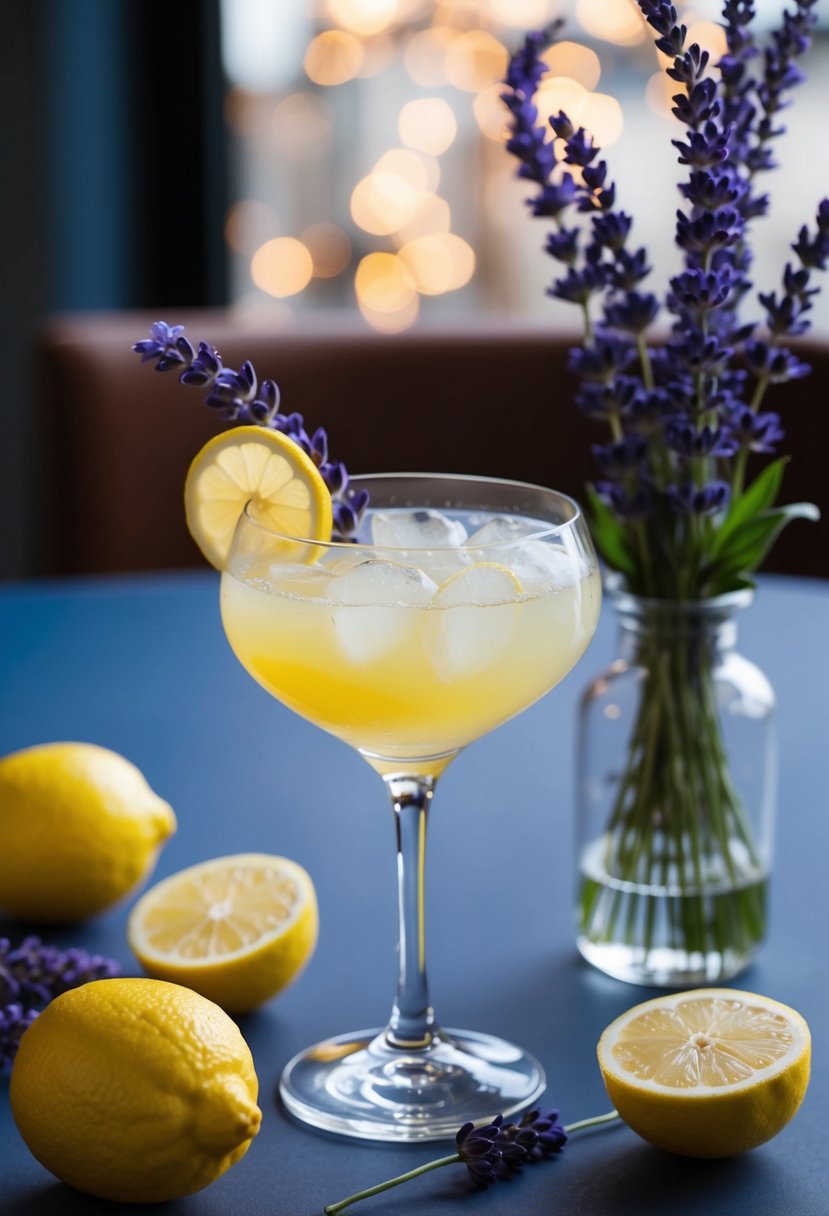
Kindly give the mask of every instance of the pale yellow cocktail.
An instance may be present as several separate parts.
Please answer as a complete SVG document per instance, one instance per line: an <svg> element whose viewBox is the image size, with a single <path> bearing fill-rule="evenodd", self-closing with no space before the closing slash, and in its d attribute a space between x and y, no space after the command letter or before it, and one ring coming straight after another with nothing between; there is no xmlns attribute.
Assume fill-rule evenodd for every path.
<svg viewBox="0 0 829 1216"><path fill-rule="evenodd" d="M387 760L431 758L426 768L434 774L434 758L453 754L534 702L562 679L583 653L594 631L600 603L599 575L587 562L569 563L564 552L540 540L531 542L541 557L528 576L523 547L463 549L463 561L447 550L414 556L380 548L352 562L347 547L330 562L303 564L258 559L241 570L223 574L221 600L223 625L238 659L265 689L304 717L355 746L382 771Z"/></svg>

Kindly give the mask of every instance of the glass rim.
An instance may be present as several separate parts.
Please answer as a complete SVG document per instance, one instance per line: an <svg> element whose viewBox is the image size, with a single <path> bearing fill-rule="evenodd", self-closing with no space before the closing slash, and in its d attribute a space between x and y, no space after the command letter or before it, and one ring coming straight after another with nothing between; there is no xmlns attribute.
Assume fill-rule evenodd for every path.
<svg viewBox="0 0 829 1216"><path fill-rule="evenodd" d="M478 544L411 546L392 546L345 540L322 540L280 532L255 516L255 499L248 499L236 527L244 520L256 528L280 541L328 549L367 550L391 553L444 552L480 552L490 550L504 551L532 540L542 540L570 531L584 518L583 510L577 500L564 492L530 482L482 475L411 472L386 472L355 475L349 478L349 485L359 487L360 483L401 480L418 481L437 481L510 487L551 497L566 505L572 517L515 538ZM461 507L456 509L498 512L494 508L476 507ZM441 509L431 507L419 509Z"/></svg>

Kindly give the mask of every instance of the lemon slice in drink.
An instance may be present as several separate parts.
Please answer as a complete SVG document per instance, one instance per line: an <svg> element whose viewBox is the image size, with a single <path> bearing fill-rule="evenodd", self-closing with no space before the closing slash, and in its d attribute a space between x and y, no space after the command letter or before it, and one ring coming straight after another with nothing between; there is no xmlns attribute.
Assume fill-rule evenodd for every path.
<svg viewBox="0 0 829 1216"><path fill-rule="evenodd" d="M185 508L188 529L207 560L218 569L224 569L238 520L248 501L252 502L256 520L275 533L312 540L327 541L331 539L332 511L330 494L316 466L298 445L280 432L263 427L252 425L234 428L211 439L201 450L190 465L185 484ZM315 560L307 548L302 556L306 560ZM303 560L292 552L291 560Z"/></svg>
<svg viewBox="0 0 829 1216"><path fill-rule="evenodd" d="M507 567L495 562L482 562L459 569L441 584L434 597L434 603L439 606L448 607L467 605L490 605L511 603L521 594L522 588L517 578Z"/></svg>
<svg viewBox="0 0 829 1216"><path fill-rule="evenodd" d="M155 885L138 901L129 918L127 940L148 975L187 986L231 1012L244 1012L254 1008L293 982L310 958L316 944L318 924L317 900L311 878L301 866L286 858L263 854L241 854L214 859L189 867Z"/></svg>
<svg viewBox="0 0 829 1216"><path fill-rule="evenodd" d="M599 1063L609 1096L624 1121L645 1140L679 1155L712 1158L733 1156L771 1139L791 1120L801 1103L809 1081L811 1044L809 1026L798 1012L765 996L728 989L701 989L652 999L629 1010L604 1030L597 1047Z"/></svg>

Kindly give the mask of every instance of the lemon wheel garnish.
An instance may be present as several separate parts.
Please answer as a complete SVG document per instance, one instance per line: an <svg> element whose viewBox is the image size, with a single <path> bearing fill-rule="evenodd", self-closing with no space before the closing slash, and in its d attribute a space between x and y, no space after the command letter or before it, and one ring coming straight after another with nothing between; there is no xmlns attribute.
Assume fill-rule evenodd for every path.
<svg viewBox="0 0 829 1216"><path fill-rule="evenodd" d="M230 1011L243 1012L258 1006L293 981L310 958L316 944L318 921L317 902L311 878L301 866L286 858L264 854L241 854L207 861L188 868L158 883L137 902L128 922L129 945L149 975L190 987Z"/></svg>
<svg viewBox="0 0 829 1216"><path fill-rule="evenodd" d="M252 502L256 520L275 533L315 541L331 540L332 510L330 493L315 464L296 443L278 431L252 425L234 428L211 439L201 450L190 465L185 484L185 508L188 529L207 560L218 569L224 569L238 520L248 502Z"/></svg>
<svg viewBox="0 0 829 1216"><path fill-rule="evenodd" d="M607 1091L621 1117L646 1140L676 1154L710 1158L731 1156L761 1144L778 1133L797 1112L808 1085L811 1049L809 1026L798 1012L765 996L728 989L702 989L652 999L629 1010L606 1028L597 1045L599 1063Z"/></svg>

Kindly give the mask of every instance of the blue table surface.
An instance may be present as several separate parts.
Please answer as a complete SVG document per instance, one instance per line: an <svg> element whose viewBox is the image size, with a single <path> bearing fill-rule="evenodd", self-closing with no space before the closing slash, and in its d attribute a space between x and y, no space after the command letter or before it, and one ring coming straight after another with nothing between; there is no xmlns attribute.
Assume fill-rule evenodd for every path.
<svg viewBox="0 0 829 1216"><path fill-rule="evenodd" d="M296 985L258 1012L240 1019L261 1082L262 1130L243 1160L207 1190L163 1208L176 1216L310 1216L335 1200L449 1151L443 1145L375 1146L322 1136L291 1122L274 1096L281 1067L298 1049L328 1035L383 1023L396 979L396 919L392 822L379 779L354 752L273 702L240 668L221 634L216 578L208 573L12 585L0 591L0 752L59 738L97 742L130 757L177 812L179 827L158 861L157 878L207 858L251 849L285 854L307 866L320 898L321 932L317 953ZM463 1166L437 1171L360 1205L355 1211L395 1216L476 1214L694 1216L752 1211L753 1216L824 1216L829 1210L829 1127L828 800L829 583L767 577L740 623L740 650L764 668L778 692L780 754L779 813L769 938L757 961L734 985L771 995L801 1010L813 1029L814 1053L812 1082L798 1117L772 1142L738 1159L710 1162L679 1159L655 1150L618 1123L574 1136L562 1154L484 1192L471 1191ZM596 639L578 668L547 698L458 757L441 782L432 817L428 870L430 976L437 1012L444 1024L490 1031L518 1041L539 1057L548 1072L545 1106L560 1106L567 1122L609 1109L594 1055L599 1033L617 1014L655 993L607 978L578 959L571 926L573 742L576 703L582 686L612 657L615 623L606 607ZM5 1082L0 1081L0 1211L6 1216L152 1211L92 1200L59 1183L30 1156L12 1123ZM139 974L124 937L132 898L84 927L50 932L51 941L79 945L118 958L126 974ZM0 922L0 935L20 936L24 927Z"/></svg>

